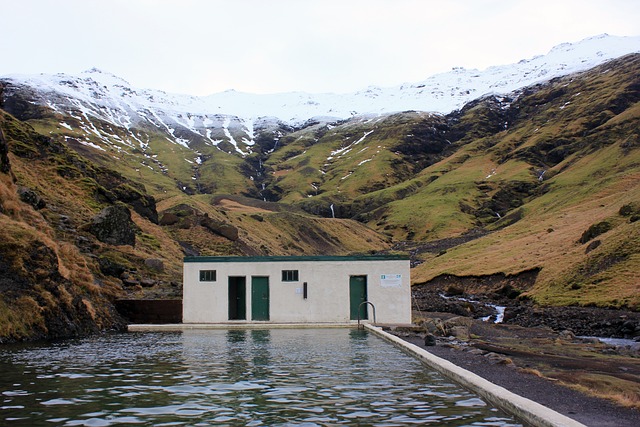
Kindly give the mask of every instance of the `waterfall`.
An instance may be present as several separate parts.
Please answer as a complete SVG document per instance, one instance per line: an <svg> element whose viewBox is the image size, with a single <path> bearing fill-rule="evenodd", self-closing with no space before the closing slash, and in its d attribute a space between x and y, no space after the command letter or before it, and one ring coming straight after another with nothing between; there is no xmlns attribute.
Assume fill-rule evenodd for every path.
<svg viewBox="0 0 640 427"><path fill-rule="evenodd" d="M330 207L332 215L332 218L335 218L334 205L335 204L331 204Z"/></svg>

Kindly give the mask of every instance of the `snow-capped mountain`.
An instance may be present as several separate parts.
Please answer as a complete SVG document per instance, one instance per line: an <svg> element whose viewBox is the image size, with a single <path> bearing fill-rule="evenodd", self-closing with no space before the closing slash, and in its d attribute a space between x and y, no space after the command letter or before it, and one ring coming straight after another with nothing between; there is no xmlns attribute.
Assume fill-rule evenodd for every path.
<svg viewBox="0 0 640 427"><path fill-rule="evenodd" d="M128 130L148 126L160 129L173 142L188 146L196 139L211 145L217 145L224 141L231 143L238 152L242 153L253 144L255 128L273 127L274 123L299 125L312 118L343 119L357 115L378 114L409 110L447 113L460 108L466 103L487 94L503 94L556 77L589 69L606 61L631 53L640 52L640 37L617 37L604 34L574 43L566 43L556 46L546 55L522 60L518 63L491 67L484 70L455 68L449 72L435 75L420 82L387 88L372 87L355 93L339 94L313 94L298 92L264 95L228 91L202 97L167 93L157 90L132 88L125 80L94 68L75 77L63 74L22 76L14 75L1 77L0 82L5 82L5 98L18 89L31 102L77 118L91 131L91 118L96 118ZM131 144L140 143L137 134L131 131Z"/></svg>

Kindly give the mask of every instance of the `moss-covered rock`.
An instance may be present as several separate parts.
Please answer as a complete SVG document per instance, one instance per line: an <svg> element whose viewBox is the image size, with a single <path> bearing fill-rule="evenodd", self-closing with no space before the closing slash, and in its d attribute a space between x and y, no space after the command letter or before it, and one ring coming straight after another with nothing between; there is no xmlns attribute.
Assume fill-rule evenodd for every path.
<svg viewBox="0 0 640 427"><path fill-rule="evenodd" d="M200 224L204 227L210 231L221 236L226 238L232 241L237 241L239 236L237 227L230 224L225 223L221 221L214 220L206 215L202 217Z"/></svg>
<svg viewBox="0 0 640 427"><path fill-rule="evenodd" d="M121 204L117 204L105 208L94 217L89 227L89 231L101 242L113 245L126 245L135 246L135 226L131 218L131 213L127 207Z"/></svg>

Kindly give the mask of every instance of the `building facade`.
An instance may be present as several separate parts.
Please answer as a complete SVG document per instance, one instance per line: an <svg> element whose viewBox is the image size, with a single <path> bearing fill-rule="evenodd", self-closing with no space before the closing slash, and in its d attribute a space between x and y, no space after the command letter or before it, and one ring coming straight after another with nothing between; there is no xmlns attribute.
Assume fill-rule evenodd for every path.
<svg viewBox="0 0 640 427"><path fill-rule="evenodd" d="M355 323L359 318L373 321L374 309L376 323L411 324L410 264L408 257L387 255L383 256L294 256L272 257L188 257L184 258L183 297L183 323L247 323L260 322L283 323Z"/></svg>

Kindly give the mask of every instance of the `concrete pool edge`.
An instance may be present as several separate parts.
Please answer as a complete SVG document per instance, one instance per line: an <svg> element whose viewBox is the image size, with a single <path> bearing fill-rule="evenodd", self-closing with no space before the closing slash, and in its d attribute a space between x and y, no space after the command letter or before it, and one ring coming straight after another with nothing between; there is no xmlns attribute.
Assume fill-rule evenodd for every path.
<svg viewBox="0 0 640 427"><path fill-rule="evenodd" d="M131 324L127 325L127 332L152 331L176 331L189 330L212 329L263 329L267 328L271 329L300 328L307 328L311 329L318 328L356 328L358 324L350 323L273 323L265 322L237 323L191 323L169 324Z"/></svg>
<svg viewBox="0 0 640 427"><path fill-rule="evenodd" d="M448 361L432 354L425 350L398 337L386 332L379 327L369 324L365 324L366 329L417 357L424 363L464 387L478 394L492 404L524 422L537 427L586 427L585 425L573 419L559 413L545 406L516 394Z"/></svg>

